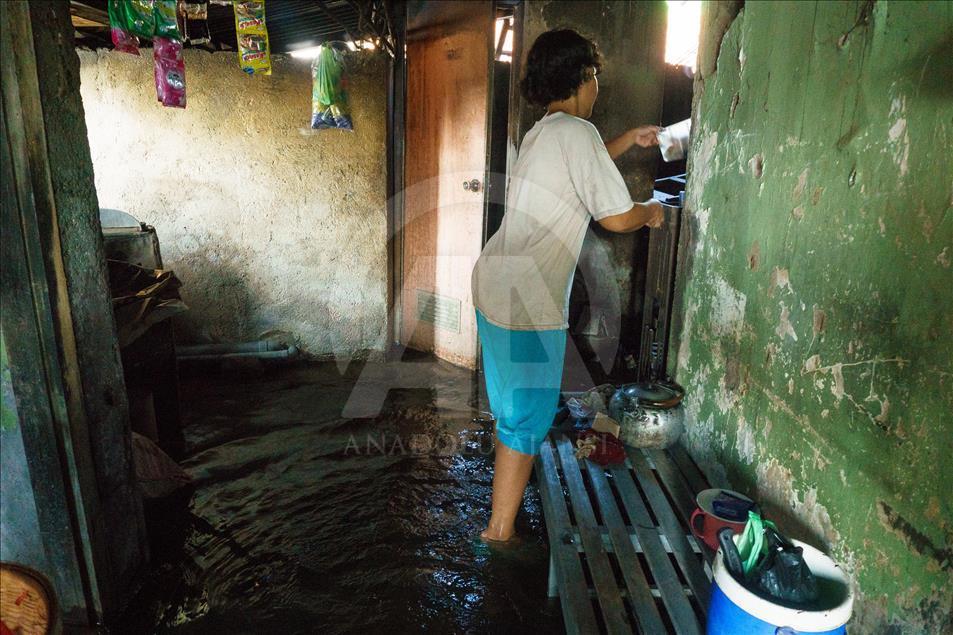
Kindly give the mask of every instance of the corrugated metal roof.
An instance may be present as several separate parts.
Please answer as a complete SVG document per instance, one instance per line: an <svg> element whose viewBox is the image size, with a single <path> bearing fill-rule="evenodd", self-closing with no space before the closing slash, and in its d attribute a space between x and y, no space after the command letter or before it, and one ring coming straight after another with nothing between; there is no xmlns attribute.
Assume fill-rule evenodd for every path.
<svg viewBox="0 0 953 635"><path fill-rule="evenodd" d="M356 39L361 37L358 25L358 13L353 4L344 0L266 0L266 21L272 53L286 53L297 48L316 45L329 40L344 40L348 30ZM216 48L235 48L236 44L233 7L210 3L208 11L208 26L211 39ZM82 4L106 12L107 0L82 0ZM109 36L101 30L96 34L90 28L89 33L98 37L105 45ZM76 28L82 32L87 32L82 28Z"/></svg>
<svg viewBox="0 0 953 635"><path fill-rule="evenodd" d="M285 53L304 46L313 46L328 40L345 38L345 28L358 38L358 14L351 4L343 0L324 2L324 11L317 0L267 0L266 5L266 21L272 53ZM210 5L208 24L213 42L235 45L235 34L233 9L226 6Z"/></svg>

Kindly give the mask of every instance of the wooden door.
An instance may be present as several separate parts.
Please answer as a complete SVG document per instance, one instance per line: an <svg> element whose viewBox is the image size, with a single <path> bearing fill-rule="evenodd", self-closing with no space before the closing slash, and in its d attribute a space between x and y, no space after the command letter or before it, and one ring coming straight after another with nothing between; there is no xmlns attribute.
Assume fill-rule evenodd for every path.
<svg viewBox="0 0 953 635"><path fill-rule="evenodd" d="M476 366L477 338L470 283L472 269L482 247L487 149L486 145L494 12L491 0L410 3L408 11L406 105L404 163L404 205L402 239L400 343L418 350L429 351L450 362L471 368Z"/></svg>

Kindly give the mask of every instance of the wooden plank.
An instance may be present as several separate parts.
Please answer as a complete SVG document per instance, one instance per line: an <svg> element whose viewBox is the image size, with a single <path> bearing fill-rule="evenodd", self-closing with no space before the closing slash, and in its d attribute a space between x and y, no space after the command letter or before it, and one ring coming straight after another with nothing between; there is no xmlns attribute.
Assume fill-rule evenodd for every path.
<svg viewBox="0 0 953 635"><path fill-rule="evenodd" d="M642 548L663 602L678 634L700 634L701 630L689 601L683 591L682 585L662 543L656 526L653 522L636 486L631 473L626 467L620 465L609 468L622 501Z"/></svg>
<svg viewBox="0 0 953 635"><path fill-rule="evenodd" d="M115 587L122 582L122 563L134 568L143 563L144 534L135 535L136 520L143 529L139 499L127 469L113 482L105 479L129 466L120 448L108 447L109 466L94 461L90 443L108 441L121 445L123 429L129 435L124 398L121 407L108 397L124 393L111 319L107 327L100 319L112 313L106 281L89 272L102 262L88 252L102 237L86 221L89 210L96 214L94 185L88 147L82 152L78 144L86 144L85 130L79 140L71 108L80 102L78 79L63 67L64 52L74 57L65 5L57 3L2 2L2 22L3 166L2 296L4 336L9 348L11 377L18 404L24 448L30 469L37 519L42 530L40 540L50 559L42 572L51 579L64 619L80 625L102 617L104 601L116 607ZM107 503L126 503L122 525L106 524ZM64 217L70 230L60 233L59 224ZM88 425L87 414L98 414L95 425ZM65 265L62 255L78 245ZM74 146L75 152L64 153L60 146ZM73 313L95 316L83 321ZM91 358L104 363L83 364Z"/></svg>
<svg viewBox="0 0 953 635"><path fill-rule="evenodd" d="M695 507L695 494L680 473L674 462L664 450L652 449L644 451L651 457L657 471L674 504L674 508L678 513L684 524L685 531L690 533L690 519Z"/></svg>
<svg viewBox="0 0 953 635"><path fill-rule="evenodd" d="M627 525L626 530L637 554L645 552L642 546L632 527ZM600 532L604 547L609 551L614 551L612 545L607 529L604 527L600 527ZM658 537L665 552L671 554L673 552L667 538L664 534L659 533ZM697 554L702 554L701 548L697 548L697 540L692 536L686 536L689 541L690 545L693 545L693 551ZM574 536L576 547L578 552L583 553L584 550L581 544L581 539L577 531L574 531Z"/></svg>
<svg viewBox="0 0 953 635"><path fill-rule="evenodd" d="M631 539L605 476L604 468L588 461L584 462L589 473L603 521L604 526L607 531L613 549L617 557L640 630L645 633L661 633L666 630L646 579Z"/></svg>
<svg viewBox="0 0 953 635"><path fill-rule="evenodd" d="M641 487L672 548L675 558L703 612L707 612L707 608L710 592L710 583L705 574L703 566L694 553L674 512L668 502L645 457L640 449L627 448L627 453L634 469Z"/></svg>
<svg viewBox="0 0 953 635"><path fill-rule="evenodd" d="M606 552L589 498L571 442L563 434L556 439L557 452L560 458L564 477L570 492L570 502L574 511L578 528L588 561L591 575L608 633L630 633L631 631L616 581Z"/></svg>
<svg viewBox="0 0 953 635"><path fill-rule="evenodd" d="M632 525L626 525L626 529L629 534L632 543L637 553L643 553L643 548L636 533ZM672 553L672 549L667 538L661 528L655 527L656 532L664 550L668 553ZM607 549L612 549L607 529L603 526L600 526L603 542ZM702 553L697 546L697 540L692 536L687 536L690 543L695 546L693 550L697 553ZM590 462L580 462L580 468L583 472L588 471L588 465L596 465ZM578 552L584 551L579 538L578 531L575 535ZM631 469L631 465L627 463L624 469ZM609 468L602 468L605 470L611 469Z"/></svg>
<svg viewBox="0 0 953 635"><path fill-rule="evenodd" d="M685 449L680 443L668 448L668 452L678 466L679 470L686 479L695 494L712 487L705 476L701 471Z"/></svg>
<svg viewBox="0 0 953 635"><path fill-rule="evenodd" d="M651 587L650 591L653 598L662 598L661 592L655 587ZM630 596L626 588L621 588L619 592L621 597L627 600ZM588 592L591 599L596 599L597 597L595 590L589 587ZM683 587L683 590L687 597L691 597L691 590L687 587ZM641 633L645 632L640 629L639 632ZM649 635L656 635L653 633L649 633ZM665 632L670 632L670 630L666 630Z"/></svg>
<svg viewBox="0 0 953 635"><path fill-rule="evenodd" d="M102 9L96 8L75 0L71 0L70 5L70 12L73 26L90 26L107 27L110 25L108 12Z"/></svg>
<svg viewBox="0 0 953 635"><path fill-rule="evenodd" d="M675 502L675 508L684 525L684 530L687 535L687 539L694 549L704 557L706 562L710 564L714 558L714 551L693 535L691 529L691 516L695 509L695 493L687 482L685 477L669 454L663 450L645 450L651 458L663 484Z"/></svg>
<svg viewBox="0 0 953 635"><path fill-rule="evenodd" d="M72 26L79 28L90 28L103 29L108 28L108 24L102 24L98 22L87 19L77 15L73 15L71 18Z"/></svg>
<svg viewBox="0 0 953 635"><path fill-rule="evenodd" d="M588 593L588 588L573 538L573 533L553 455L551 442L548 438L543 444L536 462L537 475L555 573L561 598L561 604L567 633L592 633L597 631L596 618Z"/></svg>

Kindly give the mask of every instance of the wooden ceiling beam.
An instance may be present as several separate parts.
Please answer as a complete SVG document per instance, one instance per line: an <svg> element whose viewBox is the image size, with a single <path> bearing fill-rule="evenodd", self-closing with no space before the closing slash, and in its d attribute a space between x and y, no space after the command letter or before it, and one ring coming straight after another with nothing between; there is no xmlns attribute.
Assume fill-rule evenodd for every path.
<svg viewBox="0 0 953 635"><path fill-rule="evenodd" d="M71 0L70 5L70 11L72 23L74 27L83 28L109 28L109 18L107 12L75 0Z"/></svg>

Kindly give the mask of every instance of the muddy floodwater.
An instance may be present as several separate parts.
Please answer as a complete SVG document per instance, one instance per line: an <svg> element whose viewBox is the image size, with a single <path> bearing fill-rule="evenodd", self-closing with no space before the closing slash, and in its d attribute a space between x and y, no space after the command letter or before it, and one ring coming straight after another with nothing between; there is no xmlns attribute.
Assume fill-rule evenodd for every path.
<svg viewBox="0 0 953 635"><path fill-rule="evenodd" d="M117 632L254 633L562 632L559 603L545 598L548 557L540 502L534 485L528 489L517 527L523 539L520 548L490 549L474 539L488 519L492 472L491 430L478 416L472 373L424 358L413 363L271 367L252 364L236 369L200 368L183 373L182 398L187 452L183 464L196 479L193 490L147 507L152 543L152 566Z"/></svg>

